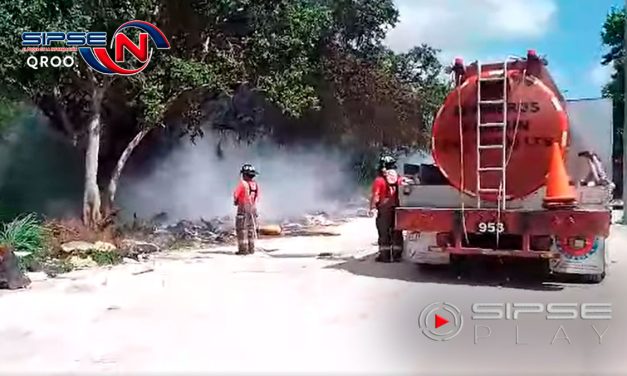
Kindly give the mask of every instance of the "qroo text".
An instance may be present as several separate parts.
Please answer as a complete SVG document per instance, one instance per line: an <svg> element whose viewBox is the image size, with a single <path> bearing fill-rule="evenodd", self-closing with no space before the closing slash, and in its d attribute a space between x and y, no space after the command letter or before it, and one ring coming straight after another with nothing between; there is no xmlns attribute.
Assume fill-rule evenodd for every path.
<svg viewBox="0 0 627 376"><path fill-rule="evenodd" d="M36 70L42 68L46 68L50 67L57 68L69 68L75 66L75 61L74 57L70 55L58 56L36 56L32 55L27 58L26 62L27 66L31 68Z"/></svg>
<svg viewBox="0 0 627 376"><path fill-rule="evenodd" d="M612 303L507 303L474 303L472 306L472 320L518 320L523 317L527 317L530 315L544 315L547 320L610 320L612 317Z"/></svg>

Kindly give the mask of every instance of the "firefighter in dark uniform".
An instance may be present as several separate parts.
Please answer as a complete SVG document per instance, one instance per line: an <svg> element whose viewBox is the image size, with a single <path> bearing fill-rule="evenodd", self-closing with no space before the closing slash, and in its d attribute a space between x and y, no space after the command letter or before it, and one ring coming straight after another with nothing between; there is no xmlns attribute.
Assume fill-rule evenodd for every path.
<svg viewBox="0 0 627 376"><path fill-rule="evenodd" d="M242 255L253 254L255 250L255 240L257 236L257 211L256 206L259 196L259 186L254 179L258 174L254 166L250 164L244 164L241 169L241 179L234 192L234 205L237 206L236 225L236 229L238 249L237 254Z"/></svg>
<svg viewBox="0 0 627 376"><path fill-rule="evenodd" d="M371 213L376 212L376 225L378 233L378 239L379 253L376 260L380 262L396 262L401 260L403 239L402 232L394 230L395 224L395 209L399 204L399 194L400 178L396 170L396 158L387 155L380 158L378 169L379 174L373 183L372 187L370 203L370 209Z"/></svg>

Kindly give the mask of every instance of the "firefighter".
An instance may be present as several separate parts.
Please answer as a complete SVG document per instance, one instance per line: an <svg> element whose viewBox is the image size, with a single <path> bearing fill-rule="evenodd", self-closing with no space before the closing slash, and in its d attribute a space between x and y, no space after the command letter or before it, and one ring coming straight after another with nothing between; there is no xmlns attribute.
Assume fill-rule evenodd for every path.
<svg viewBox="0 0 627 376"><path fill-rule="evenodd" d="M600 160L600 159L596 153L589 151L582 151L577 156L586 158L589 167L589 171L585 179L584 178L581 182L582 185L596 185L609 186L612 190L614 184L609 180Z"/></svg>
<svg viewBox="0 0 627 376"><path fill-rule="evenodd" d="M395 262L401 260L403 238L402 237L402 232L394 230L395 220L395 209L399 204L399 191L400 179L396 170L396 159L391 156L385 155L380 158L378 169L379 174L373 183L372 187L370 203L370 208L371 216L376 210L376 225L378 233L378 239L379 253L376 259L379 262Z"/></svg>
<svg viewBox="0 0 627 376"><path fill-rule="evenodd" d="M253 254L255 250L255 239L257 235L257 211L256 206L259 196L259 185L254 179L258 174L254 166L247 163L242 166L240 172L242 177L234 192L234 204L237 208L236 223L236 229L238 248L237 254L242 255Z"/></svg>

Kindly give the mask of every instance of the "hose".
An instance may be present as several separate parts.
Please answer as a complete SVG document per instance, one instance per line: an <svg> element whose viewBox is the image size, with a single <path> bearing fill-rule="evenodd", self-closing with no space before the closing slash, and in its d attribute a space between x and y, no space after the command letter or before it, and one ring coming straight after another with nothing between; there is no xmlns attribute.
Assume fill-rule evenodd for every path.
<svg viewBox="0 0 627 376"><path fill-rule="evenodd" d="M507 158L505 168L508 165L510 160L513 153L513 150L516 143L519 124L521 112L522 97L518 100L517 116L514 128L514 132L512 140L512 144L510 147L509 154ZM522 78L522 84L524 84L526 77L527 70L526 67L523 71Z"/></svg>
<svg viewBox="0 0 627 376"><path fill-rule="evenodd" d="M461 173L460 180L460 196L461 205L462 227L464 233L464 237L468 245L469 242L468 234L465 219L465 211L464 194L465 186L464 153L463 126L462 116L461 95L461 90L460 83L461 77L458 77L455 81L456 86L459 126L460 148L460 169ZM477 134L477 142L479 142L479 134ZM476 163L479 164L479 159ZM476 193L479 195L479 192Z"/></svg>

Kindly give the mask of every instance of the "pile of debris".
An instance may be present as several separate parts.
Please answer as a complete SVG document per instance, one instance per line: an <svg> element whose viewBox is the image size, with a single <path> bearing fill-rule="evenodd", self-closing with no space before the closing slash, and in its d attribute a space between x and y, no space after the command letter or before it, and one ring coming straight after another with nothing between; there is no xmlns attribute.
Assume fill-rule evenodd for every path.
<svg viewBox="0 0 627 376"><path fill-rule="evenodd" d="M197 221L182 220L174 225L158 228L154 233L155 236L160 236L163 238L174 238L176 242L184 242L194 244L220 244L229 243L235 240L235 231L233 221L230 217L223 217L210 220L201 219Z"/></svg>
<svg viewBox="0 0 627 376"><path fill-rule="evenodd" d="M331 227L336 226L346 221L346 218L337 217L332 219L332 217L329 213L320 211L313 214L308 214L303 217L295 219L286 220L281 223L282 234L285 236L335 236L339 234L329 231L328 228Z"/></svg>
<svg viewBox="0 0 627 376"><path fill-rule="evenodd" d="M182 220L173 224L167 222L167 214L161 213L146 222L136 217L130 225L120 229L124 237L138 239L154 244L163 249L172 248L193 247L232 243L235 239L235 231L232 218L228 217L214 218L210 220L200 219L196 221L186 220Z"/></svg>
<svg viewBox="0 0 627 376"><path fill-rule="evenodd" d="M182 220L175 223L167 223L167 214L161 213L146 222L134 217L133 223L121 230L125 238L139 239L156 245L160 248L167 249L230 244L234 244L236 240L234 221L233 217L218 217L208 220L202 218L196 221L188 220ZM335 217L326 212L317 212L300 217L288 219L281 221L277 224L261 223L259 228L261 236L327 236L336 234L328 231L328 227L335 226L347 220L339 214Z"/></svg>
<svg viewBox="0 0 627 376"><path fill-rule="evenodd" d="M215 245L234 244L236 240L234 218L229 216L207 219L171 221L167 213L162 212L145 221L135 216L132 222L119 229L124 238L138 239L157 245L160 249L194 248ZM288 237L301 236L337 236L338 234L330 229L346 222L351 218L363 216L368 216L367 199L360 197L349 202L344 202L333 210L313 212L302 216L278 220L261 216L259 226L259 233L261 237L267 237L284 236Z"/></svg>

